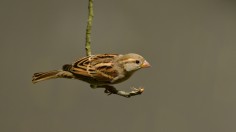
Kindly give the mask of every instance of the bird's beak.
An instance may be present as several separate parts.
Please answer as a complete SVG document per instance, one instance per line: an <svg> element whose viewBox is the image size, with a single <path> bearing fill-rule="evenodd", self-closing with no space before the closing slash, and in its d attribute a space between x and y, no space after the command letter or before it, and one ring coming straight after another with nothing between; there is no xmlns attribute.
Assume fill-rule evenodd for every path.
<svg viewBox="0 0 236 132"><path fill-rule="evenodd" d="M146 60L145 60L143 64L142 63L141 68L147 68L151 66Z"/></svg>

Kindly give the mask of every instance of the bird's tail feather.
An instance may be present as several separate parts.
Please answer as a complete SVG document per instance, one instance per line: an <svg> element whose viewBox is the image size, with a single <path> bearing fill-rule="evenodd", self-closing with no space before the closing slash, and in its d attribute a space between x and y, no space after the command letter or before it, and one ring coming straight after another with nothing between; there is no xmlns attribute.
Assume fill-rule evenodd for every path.
<svg viewBox="0 0 236 132"><path fill-rule="evenodd" d="M35 83L46 80L56 78L72 78L74 77L72 73L66 71L58 70L55 70L47 72L42 72L34 73L33 77L32 82Z"/></svg>

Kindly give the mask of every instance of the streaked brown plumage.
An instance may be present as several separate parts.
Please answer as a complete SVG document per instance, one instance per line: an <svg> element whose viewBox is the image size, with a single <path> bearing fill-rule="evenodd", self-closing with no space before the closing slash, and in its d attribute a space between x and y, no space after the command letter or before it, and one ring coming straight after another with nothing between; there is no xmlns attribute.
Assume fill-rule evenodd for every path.
<svg viewBox="0 0 236 132"><path fill-rule="evenodd" d="M62 70L55 70L47 72L41 72L33 74L33 78L32 82L35 83L45 80L51 79L54 78L70 78L77 79L90 83L92 87L100 86L105 85L109 85L122 82L126 80L136 71L142 68L149 67L150 65L143 57L137 54L131 53L129 54L124 55L118 54L101 54L88 56L80 59L71 64L67 64L62 67Z"/></svg>

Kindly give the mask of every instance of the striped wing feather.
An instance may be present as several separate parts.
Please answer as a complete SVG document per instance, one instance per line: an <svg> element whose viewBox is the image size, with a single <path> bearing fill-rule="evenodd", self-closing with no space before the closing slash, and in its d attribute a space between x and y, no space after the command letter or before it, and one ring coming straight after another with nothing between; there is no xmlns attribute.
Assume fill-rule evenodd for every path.
<svg viewBox="0 0 236 132"><path fill-rule="evenodd" d="M88 56L80 59L72 64L72 67L70 71L75 74L85 76L83 77L94 79L98 81L105 82L111 82L114 77L118 76L118 71L114 70L113 65L114 67L114 58L118 56L117 54L99 54L101 55Z"/></svg>

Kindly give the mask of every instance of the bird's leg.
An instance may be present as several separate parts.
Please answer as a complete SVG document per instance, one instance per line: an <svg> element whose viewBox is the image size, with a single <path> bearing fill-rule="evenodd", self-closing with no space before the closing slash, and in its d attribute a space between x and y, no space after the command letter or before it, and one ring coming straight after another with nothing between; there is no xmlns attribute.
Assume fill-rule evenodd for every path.
<svg viewBox="0 0 236 132"><path fill-rule="evenodd" d="M96 86L99 88L105 88L105 91L104 92L109 95L114 94L115 94L125 97L130 98L132 96L139 95L143 93L144 89L145 88L132 88L132 90L133 91L129 92L118 90L113 86L107 85L103 85L101 86Z"/></svg>
<svg viewBox="0 0 236 132"><path fill-rule="evenodd" d="M117 91L115 87L108 85L104 85L98 86L100 85L95 85L91 84L90 86L92 89L101 88L105 88L105 89L104 93L108 94L106 95L117 94Z"/></svg>
<svg viewBox="0 0 236 132"><path fill-rule="evenodd" d="M105 93L109 95L113 94L117 94L118 90L113 86L107 85L103 85L101 86L97 86L97 88L105 88L104 94Z"/></svg>

